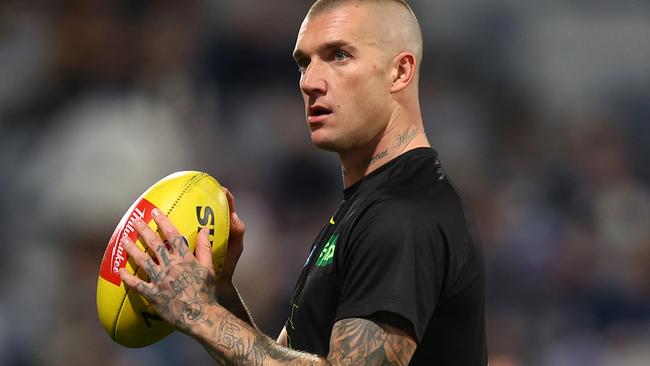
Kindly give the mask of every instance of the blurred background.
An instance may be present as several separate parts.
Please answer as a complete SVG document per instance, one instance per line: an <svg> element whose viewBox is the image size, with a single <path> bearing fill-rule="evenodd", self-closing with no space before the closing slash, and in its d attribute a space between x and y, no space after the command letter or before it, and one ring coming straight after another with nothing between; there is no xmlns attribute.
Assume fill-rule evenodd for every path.
<svg viewBox="0 0 650 366"><path fill-rule="evenodd" d="M260 328L275 338L287 317L289 297L312 240L342 199L340 171L336 156L310 146L298 85L298 73L291 57L296 34L310 1L214 0L4 0L0 2L0 196L2 241L0 260L0 365L158 365L211 364L206 352L194 341L178 332L153 346L132 351L115 344L104 332L96 318L95 291L99 263L113 229L130 203L156 180L174 171L195 169L209 172L235 193L239 214L248 224L246 248L235 279ZM423 27L425 42L421 97L427 133L447 169L477 212L487 263L487 323L491 366L546 365L650 365L650 2L643 0L491 0L425 0L411 2Z"/></svg>

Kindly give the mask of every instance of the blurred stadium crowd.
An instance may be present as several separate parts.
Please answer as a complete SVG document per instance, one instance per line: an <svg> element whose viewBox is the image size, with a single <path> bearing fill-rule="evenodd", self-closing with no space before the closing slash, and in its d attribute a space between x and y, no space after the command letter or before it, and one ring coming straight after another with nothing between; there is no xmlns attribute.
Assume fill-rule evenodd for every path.
<svg viewBox="0 0 650 366"><path fill-rule="evenodd" d="M195 169L209 172L235 193L239 214L248 224L246 248L235 279L261 329L275 337L286 320L289 296L313 238L341 200L341 181L336 156L310 146L295 68L291 56L297 30L311 1L213 0L3 0L0 4L0 195L3 240L0 267L0 365L153 365L210 364L207 353L189 338L177 333L151 347L131 351L112 342L96 320L95 289L100 259L114 227L129 204L153 182L174 171ZM491 0L422 0L411 2L423 26L425 42L421 97L427 133L451 176L464 191L478 217L487 263L488 336L491 366L524 365L650 365L650 2L643 0Z"/></svg>

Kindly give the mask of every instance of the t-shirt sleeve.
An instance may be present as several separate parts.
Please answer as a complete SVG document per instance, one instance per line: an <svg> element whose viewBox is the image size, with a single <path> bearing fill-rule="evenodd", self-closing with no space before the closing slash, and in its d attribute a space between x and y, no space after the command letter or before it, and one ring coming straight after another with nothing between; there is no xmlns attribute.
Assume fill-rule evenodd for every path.
<svg viewBox="0 0 650 366"><path fill-rule="evenodd" d="M372 206L361 215L349 234L348 243L343 251L339 253L342 275L341 295L336 315L336 320L347 318L368 316L378 312L389 312L401 316L412 324L418 343L421 341L440 294L445 270L444 247L443 237L435 218L420 216L415 208L392 202L382 202Z"/></svg>

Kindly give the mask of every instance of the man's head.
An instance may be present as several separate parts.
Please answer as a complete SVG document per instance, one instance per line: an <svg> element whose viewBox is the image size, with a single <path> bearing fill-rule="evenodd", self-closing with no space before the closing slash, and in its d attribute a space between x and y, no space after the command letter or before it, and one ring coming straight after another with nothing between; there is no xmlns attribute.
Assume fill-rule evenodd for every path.
<svg viewBox="0 0 650 366"><path fill-rule="evenodd" d="M300 87L304 98L307 117L313 143L322 148L339 152L354 150L372 143L399 114L406 115L420 109L417 100L417 85L418 71L422 56L422 37L418 23L409 6L403 0L319 0L313 5L302 24L297 39L294 56L301 72Z"/></svg>

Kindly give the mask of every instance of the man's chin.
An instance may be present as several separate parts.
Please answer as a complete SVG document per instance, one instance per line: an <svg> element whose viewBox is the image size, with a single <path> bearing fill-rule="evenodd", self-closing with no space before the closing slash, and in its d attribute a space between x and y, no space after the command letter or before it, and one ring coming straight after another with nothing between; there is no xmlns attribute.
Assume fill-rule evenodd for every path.
<svg viewBox="0 0 650 366"><path fill-rule="evenodd" d="M332 152L337 152L340 150L339 149L336 144L330 141L324 141L316 140L312 139L312 141L313 145L320 149Z"/></svg>
<svg viewBox="0 0 650 366"><path fill-rule="evenodd" d="M332 152L337 152L341 150L339 144L331 139L325 138L315 131L311 135L312 144L318 148L324 150Z"/></svg>

